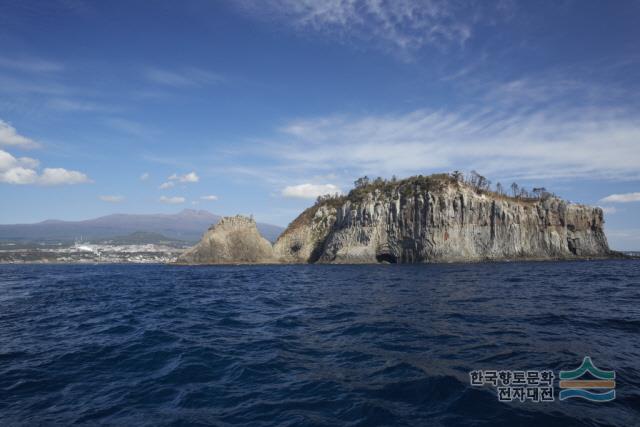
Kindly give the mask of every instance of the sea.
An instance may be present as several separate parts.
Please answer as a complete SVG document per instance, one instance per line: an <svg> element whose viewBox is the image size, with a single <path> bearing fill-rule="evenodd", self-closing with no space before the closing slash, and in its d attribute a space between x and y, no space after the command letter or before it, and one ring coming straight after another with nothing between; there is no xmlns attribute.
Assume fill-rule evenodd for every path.
<svg viewBox="0 0 640 427"><path fill-rule="evenodd" d="M177 266L167 265L0 265L0 426L560 426L640 426L640 260L611 260L597 261L406 265ZM587 357L597 369L615 374L614 399L600 402L576 397L561 400L560 372L578 369ZM493 383L494 374L505 380Z"/></svg>

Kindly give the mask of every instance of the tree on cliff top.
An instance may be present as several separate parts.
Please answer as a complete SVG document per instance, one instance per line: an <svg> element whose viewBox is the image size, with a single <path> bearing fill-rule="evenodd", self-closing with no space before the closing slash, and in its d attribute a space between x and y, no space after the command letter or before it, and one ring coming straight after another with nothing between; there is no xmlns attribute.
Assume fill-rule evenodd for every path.
<svg viewBox="0 0 640 427"><path fill-rule="evenodd" d="M390 180L379 177L372 179L365 175L355 180L353 189L345 196L339 196L353 201L362 200L367 194L378 191L391 196L396 191L404 197L409 197L418 192L427 190L432 191L444 188L449 185L459 183L469 186L476 192L482 194L491 194L504 197L509 197L520 200L533 200L537 199L544 200L555 195L542 187L535 187L532 192L514 182L509 187L511 194L507 195L507 189L500 183L496 183L494 191L491 187L491 181L473 169L467 176L461 171L456 170L452 172L427 175L417 175L402 179L398 179L394 176ZM326 198L318 198L317 204L329 201L333 204L337 204L336 194Z"/></svg>
<svg viewBox="0 0 640 427"><path fill-rule="evenodd" d="M491 181L474 170L472 170L470 175L469 182L476 191L489 191L491 183Z"/></svg>
<svg viewBox="0 0 640 427"><path fill-rule="evenodd" d="M517 197L519 193L519 187L517 183L513 182L510 187L512 192L513 197Z"/></svg>
<svg viewBox="0 0 640 427"><path fill-rule="evenodd" d="M370 179L366 175L364 176L359 178L354 181L354 187L357 188L363 188L369 185L370 181Z"/></svg>

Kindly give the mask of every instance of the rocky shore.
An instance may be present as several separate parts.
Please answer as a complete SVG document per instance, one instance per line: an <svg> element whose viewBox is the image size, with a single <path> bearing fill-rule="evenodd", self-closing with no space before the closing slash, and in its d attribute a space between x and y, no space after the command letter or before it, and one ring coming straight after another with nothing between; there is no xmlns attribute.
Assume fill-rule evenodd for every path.
<svg viewBox="0 0 640 427"><path fill-rule="evenodd" d="M279 237L273 246L260 235L252 219L240 216L225 218L217 225L209 229L199 244L182 255L178 262L191 264L282 263L406 263L607 258L616 254L609 249L603 226L604 220L601 208L570 203L551 195L540 197L512 197L486 190L479 189L444 174L425 177L419 176L399 181L368 184L352 190L348 195L323 198L296 218Z"/></svg>

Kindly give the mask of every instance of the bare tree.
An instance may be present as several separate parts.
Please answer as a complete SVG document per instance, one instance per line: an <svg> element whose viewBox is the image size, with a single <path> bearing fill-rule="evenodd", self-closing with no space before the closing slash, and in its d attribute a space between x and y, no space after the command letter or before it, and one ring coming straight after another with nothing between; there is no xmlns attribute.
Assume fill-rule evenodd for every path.
<svg viewBox="0 0 640 427"><path fill-rule="evenodd" d="M485 177L480 174L472 169L470 178L471 184L476 190L476 191L489 190L491 182Z"/></svg>
<svg viewBox="0 0 640 427"><path fill-rule="evenodd" d="M519 194L519 187L517 183L513 182L510 187L513 195L513 197L517 197Z"/></svg>
<svg viewBox="0 0 640 427"><path fill-rule="evenodd" d="M451 173L451 177L458 182L463 182L464 180L464 176L463 172L459 171L460 170L456 170Z"/></svg>
<svg viewBox="0 0 640 427"><path fill-rule="evenodd" d="M543 198L543 195L548 194L546 188L542 187L533 188L533 191L534 196L540 199Z"/></svg>
<svg viewBox="0 0 640 427"><path fill-rule="evenodd" d="M501 195L504 195L504 189L501 183L499 182L497 182L496 185L496 192Z"/></svg>
<svg viewBox="0 0 640 427"><path fill-rule="evenodd" d="M480 175L474 170L472 170L468 178L469 182L473 188L477 189L478 187L478 179Z"/></svg>

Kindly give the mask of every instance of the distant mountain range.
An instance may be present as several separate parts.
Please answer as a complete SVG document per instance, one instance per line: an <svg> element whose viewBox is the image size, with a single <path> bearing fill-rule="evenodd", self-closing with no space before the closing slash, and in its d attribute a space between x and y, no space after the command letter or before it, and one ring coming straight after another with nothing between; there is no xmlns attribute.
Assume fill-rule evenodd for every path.
<svg viewBox="0 0 640 427"><path fill-rule="evenodd" d="M49 220L32 224L18 224L0 225L0 240L21 241L71 241L79 239L90 240L117 237L137 232L158 233L170 238L191 242L197 242L210 225L216 224L222 217L203 210L186 209L176 214L114 214L88 220L76 221ZM258 228L264 237L271 241L275 241L284 228L275 225L258 223Z"/></svg>

